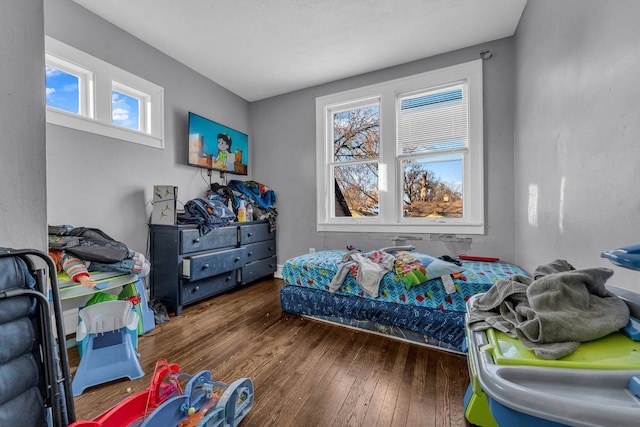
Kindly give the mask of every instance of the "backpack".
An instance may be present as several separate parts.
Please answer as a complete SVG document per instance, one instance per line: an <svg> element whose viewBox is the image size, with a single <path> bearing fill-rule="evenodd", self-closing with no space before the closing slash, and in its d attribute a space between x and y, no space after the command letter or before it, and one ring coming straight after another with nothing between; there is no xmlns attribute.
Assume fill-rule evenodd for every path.
<svg viewBox="0 0 640 427"><path fill-rule="evenodd" d="M98 229L83 227L72 228L66 235L80 237L80 244L66 249L67 252L83 260L108 264L121 261L129 254L129 249L124 243L116 241L105 233Z"/></svg>
<svg viewBox="0 0 640 427"><path fill-rule="evenodd" d="M231 205L233 208L235 214L237 209L237 205L236 198L231 188L225 185L221 185L218 183L212 183L210 186L210 190L208 193L206 198L210 200L218 200L222 202L226 207L231 200Z"/></svg>

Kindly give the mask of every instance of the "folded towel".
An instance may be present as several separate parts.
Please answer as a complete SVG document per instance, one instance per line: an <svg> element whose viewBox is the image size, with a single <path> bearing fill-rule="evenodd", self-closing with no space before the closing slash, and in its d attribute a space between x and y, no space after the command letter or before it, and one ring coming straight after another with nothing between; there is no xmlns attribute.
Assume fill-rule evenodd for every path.
<svg viewBox="0 0 640 427"><path fill-rule="evenodd" d="M551 263L538 267L534 273L534 279L520 275L516 275L500 281L486 293L475 300L470 310L468 323L471 330L482 330L493 327L513 337L518 337L522 343L539 357L546 359L556 359L566 356L576 350L580 343L600 338L625 326L629 319L629 310L625 302L605 288L605 282L614 274L612 270L604 268L593 268L576 270L565 260L556 260Z"/></svg>

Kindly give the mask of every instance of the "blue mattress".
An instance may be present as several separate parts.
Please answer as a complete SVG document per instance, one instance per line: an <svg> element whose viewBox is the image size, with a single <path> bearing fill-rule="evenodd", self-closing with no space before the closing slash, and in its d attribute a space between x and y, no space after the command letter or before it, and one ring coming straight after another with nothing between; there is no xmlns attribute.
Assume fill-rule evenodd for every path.
<svg viewBox="0 0 640 427"><path fill-rule="evenodd" d="M362 327L384 333L384 329L394 330L393 336L404 335L412 341L417 341L415 333L420 336L420 342L459 352L465 352L464 316L466 309L466 301L474 294L485 292L497 281L515 274L528 274L517 266L503 262L462 261L464 269L458 278L453 279L455 292L447 293L441 279L433 279L407 290L396 274L386 273L380 285L380 297L374 298L365 293L352 276L348 275L340 289L333 293L328 291L329 282L338 270L345 250L331 250L298 256L287 261L283 269L283 277L287 285L281 289L281 306L284 311L300 315L313 316L351 326Z"/></svg>
<svg viewBox="0 0 640 427"><path fill-rule="evenodd" d="M459 352L465 352L464 312L450 311L407 305L402 305L345 295L336 295L325 291L289 285L282 288L280 293L282 309L287 312L300 315L312 316L341 324L382 333ZM380 326L385 325L393 327L386 330Z"/></svg>

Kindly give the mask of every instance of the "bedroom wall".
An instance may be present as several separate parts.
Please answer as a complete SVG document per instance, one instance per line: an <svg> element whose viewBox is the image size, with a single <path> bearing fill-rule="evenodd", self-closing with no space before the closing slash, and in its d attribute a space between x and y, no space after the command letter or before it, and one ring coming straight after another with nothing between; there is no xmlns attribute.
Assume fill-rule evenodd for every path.
<svg viewBox="0 0 640 427"><path fill-rule="evenodd" d="M44 43L44 24L41 0L3 2L0 17L0 112L0 198L0 247L27 248L46 250L46 169L44 95L44 59L42 54Z"/></svg>
<svg viewBox="0 0 640 427"><path fill-rule="evenodd" d="M486 173L485 198L486 235L473 237L471 245L428 240L430 235L412 235L424 239L410 242L419 250L435 255L469 253L499 257L508 261L515 261L513 168L514 46L512 38L508 38L355 77L251 103L250 108L252 138L257 142L254 152L256 160L254 173L266 184L274 188L277 194L278 224L278 250L279 264L294 256L308 252L311 247L317 250L343 248L348 244L366 250L392 245L391 233L337 233L316 231L315 166L315 98L321 96L478 59L480 51L489 50L494 54L491 59L484 61L484 113L485 169Z"/></svg>
<svg viewBox="0 0 640 427"><path fill-rule="evenodd" d="M640 2L629 0L609 2L573 0L529 0L515 37L516 90L517 94L515 129L516 149L515 165L516 223L516 262L529 270L557 258L566 259L577 268L610 267L616 271L608 283L640 292L640 273L617 267L599 256L603 251L640 242L640 143L640 85L637 80L640 73L640 27L636 24L640 11Z"/></svg>
<svg viewBox="0 0 640 427"><path fill-rule="evenodd" d="M187 112L192 111L246 132L249 127L248 102L102 19L70 0L46 0L45 5L45 34L161 86L164 90L165 148L162 150L54 125L47 124L47 184L49 224L67 224L100 228L116 239L141 252L146 250L153 184L166 184L178 186L178 207L195 197L202 197L208 186L208 176L200 169L187 166ZM219 182L219 174L213 174L212 181Z"/></svg>

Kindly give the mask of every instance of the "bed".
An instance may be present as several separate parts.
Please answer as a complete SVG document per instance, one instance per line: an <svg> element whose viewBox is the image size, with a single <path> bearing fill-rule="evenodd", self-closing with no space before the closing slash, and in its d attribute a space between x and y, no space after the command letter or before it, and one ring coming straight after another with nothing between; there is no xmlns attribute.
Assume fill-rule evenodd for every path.
<svg viewBox="0 0 640 427"><path fill-rule="evenodd" d="M387 272L380 281L378 298L371 296L360 286L353 274L347 274L339 289L333 292L328 291L332 280L342 267L348 254L346 250L328 250L297 256L286 261L282 273L285 284L280 291L280 298L283 311L386 335L401 339L458 353L466 353L464 322L466 302L472 295L486 291L499 280L515 274L528 274L515 265L504 262L461 261L460 272L453 275L453 280L437 278L420 283L408 289L400 276L394 271Z"/></svg>

